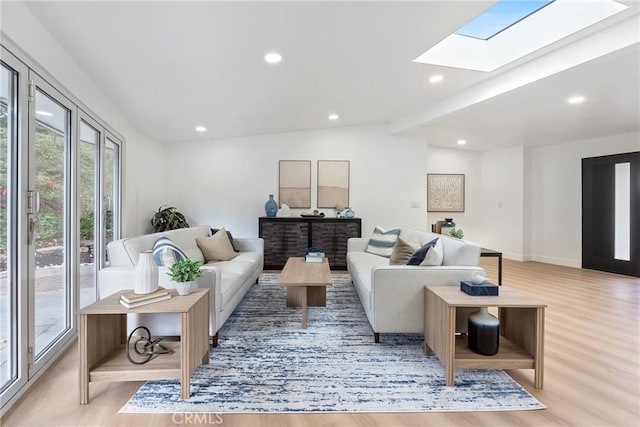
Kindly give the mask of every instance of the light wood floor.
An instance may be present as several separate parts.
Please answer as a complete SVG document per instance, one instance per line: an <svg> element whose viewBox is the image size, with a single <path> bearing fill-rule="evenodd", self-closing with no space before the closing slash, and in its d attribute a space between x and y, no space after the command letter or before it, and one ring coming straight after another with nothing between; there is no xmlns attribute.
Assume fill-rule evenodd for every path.
<svg viewBox="0 0 640 427"><path fill-rule="evenodd" d="M119 409L139 387L142 382L91 384L89 405L81 406L78 402L77 349L75 345L0 421L1 426L112 426L158 426L187 424L235 426L474 426L640 426L640 386L639 335L640 279L631 277L530 262L523 263L505 260L503 284L547 302L546 322L544 390L533 389L533 370L507 371L546 406L546 410L502 412L440 413L324 414L210 415L199 420L185 419L183 415L117 414ZM486 258L480 263L496 281L496 259Z"/></svg>

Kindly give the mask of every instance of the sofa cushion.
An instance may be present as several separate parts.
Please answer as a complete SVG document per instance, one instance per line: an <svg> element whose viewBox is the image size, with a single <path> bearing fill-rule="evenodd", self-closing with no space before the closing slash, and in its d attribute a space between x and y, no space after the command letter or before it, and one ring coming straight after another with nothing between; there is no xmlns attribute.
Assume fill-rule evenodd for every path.
<svg viewBox="0 0 640 427"><path fill-rule="evenodd" d="M431 247L435 246L439 238L435 238L421 247L416 251L412 255L406 265L419 265L423 262L428 251Z"/></svg>
<svg viewBox="0 0 640 427"><path fill-rule="evenodd" d="M386 231L377 225L374 229L373 234L369 241L366 251L370 253L388 258L390 257L397 240L400 233L400 229L396 228Z"/></svg>
<svg viewBox="0 0 640 427"><path fill-rule="evenodd" d="M224 228L210 237L202 237L196 238L197 245L203 253L204 257L207 262L214 261L227 261L235 258L238 254L233 248Z"/></svg>
<svg viewBox="0 0 640 427"><path fill-rule="evenodd" d="M429 248L424 259L420 264L422 266L438 266L442 265L444 253L443 250L443 239L438 238L435 245Z"/></svg>
<svg viewBox="0 0 640 427"><path fill-rule="evenodd" d="M153 256L155 261L158 266L166 266L168 267L172 265L177 261L188 258L184 251L180 248L170 239L165 236L159 236L153 246Z"/></svg>
<svg viewBox="0 0 640 427"><path fill-rule="evenodd" d="M371 271L374 267L379 266L383 266L388 265L388 259L372 254L365 252L349 252L347 255L347 259L348 265L354 269L356 274L361 275L371 275Z"/></svg>
<svg viewBox="0 0 640 427"><path fill-rule="evenodd" d="M242 281L241 277L236 273L228 271L221 271L221 290L222 302L221 307L225 307L233 298L235 295L242 287L241 285Z"/></svg>
<svg viewBox="0 0 640 427"><path fill-rule="evenodd" d="M417 243L412 242L408 242L399 237L394 247L389 261L389 265L406 265L409 260L415 251L419 249L420 245Z"/></svg>

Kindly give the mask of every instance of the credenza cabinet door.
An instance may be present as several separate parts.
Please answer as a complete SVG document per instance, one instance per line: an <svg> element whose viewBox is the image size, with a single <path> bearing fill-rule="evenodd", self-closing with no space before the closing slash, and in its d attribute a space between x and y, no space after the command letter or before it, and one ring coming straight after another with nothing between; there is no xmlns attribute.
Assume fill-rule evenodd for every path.
<svg viewBox="0 0 640 427"><path fill-rule="evenodd" d="M347 240L352 237L361 237L361 222L359 218L350 219L328 218L284 218L260 217L259 222L259 237L263 238L265 250L264 259L265 269L281 269L289 257L296 256L304 256L309 247L313 247L323 251L329 260L331 269L346 269Z"/></svg>
<svg viewBox="0 0 640 427"><path fill-rule="evenodd" d="M264 240L264 260L265 268L272 269L281 268L285 264L288 257L297 256L304 256L307 250L307 244L309 229L308 224L301 223L281 222L265 221L260 223L260 235Z"/></svg>

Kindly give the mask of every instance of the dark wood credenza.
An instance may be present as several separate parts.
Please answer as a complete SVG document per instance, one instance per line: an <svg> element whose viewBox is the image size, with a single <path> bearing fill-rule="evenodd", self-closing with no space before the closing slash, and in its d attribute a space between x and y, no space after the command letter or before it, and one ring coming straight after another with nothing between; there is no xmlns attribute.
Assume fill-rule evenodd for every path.
<svg viewBox="0 0 640 427"><path fill-rule="evenodd" d="M281 217L259 217L259 237L264 239L264 269L282 269L289 257L296 256L304 256L311 246L324 252L330 263L330 268L337 270L346 270L347 240L352 237L361 237L361 218L325 218Z"/></svg>

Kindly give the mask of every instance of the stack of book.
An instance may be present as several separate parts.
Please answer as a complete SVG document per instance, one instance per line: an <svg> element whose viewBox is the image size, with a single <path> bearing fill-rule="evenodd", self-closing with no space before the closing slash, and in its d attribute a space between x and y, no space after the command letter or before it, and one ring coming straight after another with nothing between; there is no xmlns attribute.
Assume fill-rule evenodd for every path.
<svg viewBox="0 0 640 427"><path fill-rule="evenodd" d="M314 251L310 252L308 252L305 257L306 262L313 262L322 263L324 260L325 256L324 252Z"/></svg>
<svg viewBox="0 0 640 427"><path fill-rule="evenodd" d="M133 308L153 303L171 298L168 290L164 289L160 289L156 291L148 294L137 294L133 292L129 292L121 294L120 302L124 307L129 308Z"/></svg>

